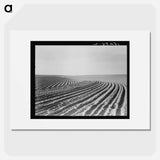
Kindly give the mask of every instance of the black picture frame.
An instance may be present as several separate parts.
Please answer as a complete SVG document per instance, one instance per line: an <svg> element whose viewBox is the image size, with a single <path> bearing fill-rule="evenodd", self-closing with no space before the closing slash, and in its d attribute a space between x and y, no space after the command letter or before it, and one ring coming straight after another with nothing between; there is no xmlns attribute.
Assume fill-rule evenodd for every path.
<svg viewBox="0 0 160 160"><path fill-rule="evenodd" d="M33 119L130 119L130 41L30 41L30 85L31 83L30 88L30 118ZM127 115L125 116L36 116L35 113L35 53L35 47L38 45L79 45L85 46L88 45L108 45L112 46L121 45L126 45L127 47Z"/></svg>

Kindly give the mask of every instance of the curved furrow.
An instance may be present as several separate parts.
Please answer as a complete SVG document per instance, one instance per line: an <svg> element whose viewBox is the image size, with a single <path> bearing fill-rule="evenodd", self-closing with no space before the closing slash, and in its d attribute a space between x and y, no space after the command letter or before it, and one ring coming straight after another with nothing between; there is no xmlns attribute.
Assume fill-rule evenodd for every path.
<svg viewBox="0 0 160 160"><path fill-rule="evenodd" d="M57 81L59 82L56 81L54 82L48 84L48 85L40 87L41 88L37 88L40 90L44 90L48 88L50 88L59 83L61 82Z"/></svg>
<svg viewBox="0 0 160 160"><path fill-rule="evenodd" d="M45 89L49 89L52 88L60 82L56 82L54 83L53 83L45 88Z"/></svg>
<svg viewBox="0 0 160 160"><path fill-rule="evenodd" d="M58 81L59 82L55 83L51 86L51 89L56 88L56 86L57 86L62 82Z"/></svg>
<svg viewBox="0 0 160 160"><path fill-rule="evenodd" d="M61 87L65 87L69 85L71 81L72 84L74 82L70 80L67 80L63 82L60 86Z"/></svg>
<svg viewBox="0 0 160 160"><path fill-rule="evenodd" d="M84 116L86 111L92 107L92 106L95 102L95 100L98 104L98 100L96 99L94 100L93 98L91 102L90 100L90 102L87 106L87 103L86 105L84 101L83 106L84 107L79 108L79 110L72 115L80 116ZM110 83L109 82L110 87L106 89L106 92L105 90L104 95L107 94L109 94L113 89L115 87L114 84ZM98 98L102 95L98 95L100 96L96 98Z"/></svg>
<svg viewBox="0 0 160 160"><path fill-rule="evenodd" d="M67 88L72 85L76 84L76 82L74 81L65 81L64 83L60 85L57 89L63 88L61 89L63 89Z"/></svg>
<svg viewBox="0 0 160 160"><path fill-rule="evenodd" d="M65 108L63 107L67 107L66 106L70 101L71 100L73 99L73 101L76 100L80 100L78 99L82 97L79 96L83 96L83 97L88 95L88 93L84 94L82 94L82 95L70 98L63 101L60 101L51 105L41 109L42 110L37 110L39 115L40 114L44 113L42 114L46 113L46 108L48 113L48 111L51 112L51 111L54 112L57 110L62 109L62 107ZM95 90L97 90L97 88L95 89L89 92L91 92Z"/></svg>
<svg viewBox="0 0 160 160"><path fill-rule="evenodd" d="M93 98L99 94L100 94L106 90L106 87L109 87L109 84L104 83L104 86L100 88L100 91L97 87L93 92L93 90L89 93L90 92L86 93L86 96L81 98L78 98L77 101L72 101L74 102L66 106L63 107L65 108L60 108L58 111L58 112L53 113L59 115L65 115L65 116L69 114L70 116L70 112L75 112L78 108L79 110L79 105L82 105L83 102L87 102L88 99Z"/></svg>
<svg viewBox="0 0 160 160"><path fill-rule="evenodd" d="M64 86L66 84L67 80L65 81L64 81L58 86L60 87Z"/></svg>
<svg viewBox="0 0 160 160"><path fill-rule="evenodd" d="M37 85L36 90L42 90L46 88L46 85L45 88L42 84L38 84L38 87ZM48 86L52 85L53 84L49 84ZM40 88L40 86L41 86L41 87Z"/></svg>
<svg viewBox="0 0 160 160"><path fill-rule="evenodd" d="M71 81L65 81L62 85L58 87L53 87L55 86L51 87L52 90L50 91L59 91L61 89L66 89L75 85L76 85L76 82L72 83L69 82Z"/></svg>
<svg viewBox="0 0 160 160"><path fill-rule="evenodd" d="M112 91L113 90L115 86L114 85L114 84L109 83L109 85L104 88L104 90L97 94L95 94L95 95L90 97L84 101L78 104L77 103L76 109L79 110L83 110L82 114L85 115L85 112L91 107L92 107L94 102L97 101L98 103L98 100L97 99L102 96L102 95L106 93L109 94L111 90ZM77 111L75 110L76 111L71 111L67 114L77 115L73 113ZM87 110L82 109L84 108Z"/></svg>
<svg viewBox="0 0 160 160"><path fill-rule="evenodd" d="M119 85L119 90L115 96L110 102L110 103L104 106L105 109L104 109L102 113L99 114L102 115L106 116L110 115L111 116L116 115L116 113L111 111L115 108L116 110L117 106L117 103L116 102L119 98L121 94L123 89L121 85Z"/></svg>
<svg viewBox="0 0 160 160"><path fill-rule="evenodd" d="M108 115L112 116L116 116L116 111L117 113L119 99L121 98L121 95L123 91L123 85L120 85L121 89L118 96L117 97L116 101L115 102L111 107L108 113Z"/></svg>
<svg viewBox="0 0 160 160"><path fill-rule="evenodd" d="M61 86L61 85L67 81L69 80L62 80L64 81L60 81L53 85L51 88L57 88Z"/></svg>
<svg viewBox="0 0 160 160"><path fill-rule="evenodd" d="M114 89L113 89L109 92L108 93L103 95L100 97L99 98L97 101L97 103L93 102L95 103L89 108L91 109L89 109L85 112L85 116L91 116L92 111L96 108L98 109L96 111L95 109L95 114L97 111L97 115L101 115L99 114L103 111L103 107L102 107L105 101L109 102L115 94L116 93L118 89L118 85L114 83L115 86Z"/></svg>
<svg viewBox="0 0 160 160"><path fill-rule="evenodd" d="M127 115L127 90L126 86L123 86L123 92L120 99L119 100L117 109L116 114L117 115L125 115L123 116Z"/></svg>
<svg viewBox="0 0 160 160"><path fill-rule="evenodd" d="M99 85L97 89L97 85L94 89L92 88L87 90L80 93L77 93L75 96L75 94L67 96L62 97L60 98L62 99L58 98L50 103L46 105L47 104L43 104L45 105L38 108L36 109L38 110L49 109L50 107L55 108L55 106L56 106L60 103L61 103L66 100L69 100L70 102L70 99L75 97L78 96L83 95L85 92L87 94L94 91L98 91L97 90L102 88L104 84L105 85L107 85L104 83L100 85Z"/></svg>
<svg viewBox="0 0 160 160"><path fill-rule="evenodd" d="M62 90L61 89L60 93L59 90L56 90L54 89L52 93L52 91L48 93L48 91L46 92L41 92L44 94L40 95L37 95L36 100L35 99L36 103L36 104L40 103L46 100L47 101L49 101L54 95L54 97L57 96L63 95L69 93L70 93L78 89L84 89L89 86L91 86L96 82L90 83L86 81L84 81L79 83L78 83L72 86L71 87L70 89ZM57 91L59 92L55 92Z"/></svg>
<svg viewBox="0 0 160 160"><path fill-rule="evenodd" d="M91 83L93 84L85 85L82 87L83 86L79 86L70 90L65 91L67 92L63 91L59 93L60 92L56 93L55 93L49 96L47 96L46 94L45 99L41 100L37 102L36 101L36 105L46 103L44 102L49 102L55 100L53 99L62 97L67 96L81 92L86 90L100 85L103 85L99 83L95 84L97 83Z"/></svg>
<svg viewBox="0 0 160 160"><path fill-rule="evenodd" d="M56 99L57 98L59 98L71 95L76 95L78 93L85 92L86 90L96 88L94 87L100 86L103 84L101 83L94 83L90 84L86 86L81 87L77 87L70 91L64 92L60 94L51 94L53 95L49 98L50 97L46 96L46 100L43 100L35 103L36 105L41 104L43 104L47 102L50 102Z"/></svg>
<svg viewBox="0 0 160 160"><path fill-rule="evenodd" d="M68 80L64 82L63 87L68 86L70 81ZM71 82L72 82L72 81L71 80Z"/></svg>
<svg viewBox="0 0 160 160"><path fill-rule="evenodd" d="M115 84L116 86L113 91L109 94L108 95L108 96L103 95L102 99L101 100L101 101L95 104L97 106L91 110L90 115L91 116L96 116L103 113L105 109L104 106L106 103L106 102L109 103L110 99L116 94L119 89L119 88L118 84Z"/></svg>
<svg viewBox="0 0 160 160"><path fill-rule="evenodd" d="M92 100L97 98L95 97L97 97L101 94L102 94L108 90L111 86L111 84L109 84L103 88L105 89L100 92L92 96L91 96L87 99L80 103L75 103L71 105L70 106L70 110L69 110L64 114L67 115L75 115L76 112L82 110L80 109L84 107L83 104L86 103L85 105L87 105L87 103L91 103L89 102L94 101Z"/></svg>
<svg viewBox="0 0 160 160"><path fill-rule="evenodd" d="M55 87L54 85L54 88L58 88L60 85L64 83L64 81L59 82Z"/></svg>

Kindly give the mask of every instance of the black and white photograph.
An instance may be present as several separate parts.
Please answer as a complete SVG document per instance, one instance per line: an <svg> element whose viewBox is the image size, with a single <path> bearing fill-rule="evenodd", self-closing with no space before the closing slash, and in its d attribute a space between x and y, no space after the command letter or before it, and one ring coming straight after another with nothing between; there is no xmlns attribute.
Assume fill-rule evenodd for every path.
<svg viewBox="0 0 160 160"><path fill-rule="evenodd" d="M129 41L31 41L31 119L129 119Z"/></svg>

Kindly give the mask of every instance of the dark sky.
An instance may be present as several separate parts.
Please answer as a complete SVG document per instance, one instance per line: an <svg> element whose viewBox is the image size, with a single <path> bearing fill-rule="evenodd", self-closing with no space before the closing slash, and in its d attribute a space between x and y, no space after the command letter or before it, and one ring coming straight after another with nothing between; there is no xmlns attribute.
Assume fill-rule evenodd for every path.
<svg viewBox="0 0 160 160"><path fill-rule="evenodd" d="M43 45L41 46L36 46L36 74L57 75L93 75L114 74L126 74L127 72L127 50L126 46L48 46Z"/></svg>

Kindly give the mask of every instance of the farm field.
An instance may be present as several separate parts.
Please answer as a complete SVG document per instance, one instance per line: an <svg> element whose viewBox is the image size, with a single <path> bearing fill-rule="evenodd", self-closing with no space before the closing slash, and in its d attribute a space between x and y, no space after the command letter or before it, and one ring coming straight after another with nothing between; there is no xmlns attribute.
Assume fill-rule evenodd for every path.
<svg viewBox="0 0 160 160"><path fill-rule="evenodd" d="M52 76L36 75L35 80L35 115L38 116L127 116L127 75L95 75L73 76Z"/></svg>

